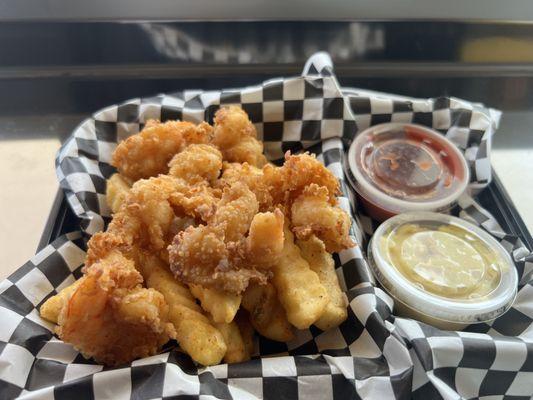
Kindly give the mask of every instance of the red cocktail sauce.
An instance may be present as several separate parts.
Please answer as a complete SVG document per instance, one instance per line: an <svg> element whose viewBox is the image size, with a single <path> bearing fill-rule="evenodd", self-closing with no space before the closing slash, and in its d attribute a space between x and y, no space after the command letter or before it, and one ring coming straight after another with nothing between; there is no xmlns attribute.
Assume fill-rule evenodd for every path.
<svg viewBox="0 0 533 400"><path fill-rule="evenodd" d="M410 124L391 123L379 125L370 128L359 135L352 145L355 149L350 149L348 161L357 194L369 214L380 221L404 211L424 210L424 202L429 206L427 210L436 211L451 204L446 200L456 197L449 202L455 200L464 191L468 178L468 169L464 157L452 143L437 132L424 127Z"/></svg>

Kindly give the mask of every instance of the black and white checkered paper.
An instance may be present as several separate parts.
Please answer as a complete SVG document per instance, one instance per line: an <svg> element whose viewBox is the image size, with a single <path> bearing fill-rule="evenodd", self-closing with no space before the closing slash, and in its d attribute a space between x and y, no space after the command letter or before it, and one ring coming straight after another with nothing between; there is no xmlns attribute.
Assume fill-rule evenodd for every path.
<svg viewBox="0 0 533 400"><path fill-rule="evenodd" d="M490 142L499 119L498 111L453 98L416 99L354 89L341 89L334 75L330 58L326 53L318 53L308 61L301 77L274 79L253 87L214 91L189 91L133 100L101 110L82 123L60 149L56 160L57 176L71 206L81 222L81 230L61 237L45 248L0 285L0 398L45 399L146 399L169 398L234 399L265 399L430 398L459 399L463 398L510 399L530 398L533 394L533 256L517 238L503 232L494 217L468 196L462 197L454 213L479 225L498 238L514 259L521 278L518 298L510 311L492 323L474 325L461 332L445 332L416 321L394 316L392 299L374 284L361 248L377 224L359 211L344 177L342 166L344 151L356 134L370 125L390 121L413 122L436 128L463 150L472 171L471 189L475 194L490 182ZM315 328L298 332L295 339L286 345L257 337L256 356L248 363L201 368L172 344L161 354L134 362L121 368L107 368L85 359L71 346L53 336L53 326L39 317L38 309L43 302L79 277L87 237L103 228L111 215L105 201L105 180L115 171L109 164L112 153L118 142L140 130L148 119L181 119L196 122L211 121L217 108L227 104L239 104L247 111L264 143L268 159L280 160L286 150L314 152L340 180L343 193L339 204L354 216L352 234L359 245L334 256L340 282L350 301L348 319L338 328L325 332Z"/></svg>

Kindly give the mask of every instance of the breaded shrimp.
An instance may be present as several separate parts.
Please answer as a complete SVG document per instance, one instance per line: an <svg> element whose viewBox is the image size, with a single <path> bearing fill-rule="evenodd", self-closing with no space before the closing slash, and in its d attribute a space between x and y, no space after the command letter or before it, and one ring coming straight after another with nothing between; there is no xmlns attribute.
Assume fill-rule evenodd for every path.
<svg viewBox="0 0 533 400"><path fill-rule="evenodd" d="M213 215L215 206L219 199L216 195L217 191L203 184L190 186L182 179L166 175L161 175L154 178L140 180L136 182L128 192L110 224L106 232L94 234L88 244L88 255L86 263L86 268L96 261L105 256L111 249L118 248L124 254L130 258L134 257L134 245L138 247L156 252L162 251L169 244L176 233L173 224L176 215L192 217L201 221L205 221Z"/></svg>
<svg viewBox="0 0 533 400"><path fill-rule="evenodd" d="M264 180L268 186L275 203L284 203L287 207L297 197L301 194L304 189L311 184L315 184L327 188L327 199L333 206L337 202L335 196L339 194L339 185L338 181L335 177L322 163L318 161L314 155L307 153L296 155L292 155L287 151L283 166L279 168L272 165L267 165L263 168Z"/></svg>
<svg viewBox="0 0 533 400"><path fill-rule="evenodd" d="M291 213L292 229L298 239L307 239L313 234L323 241L328 252L337 252L355 245L349 236L349 230L351 225L351 221L349 215L339 207L331 205L327 188L313 183L306 187L293 203L291 209Z"/></svg>
<svg viewBox="0 0 533 400"><path fill-rule="evenodd" d="M254 126L243 109L236 106L230 106L219 109L216 113L214 119L214 135L212 141L222 152L224 160L231 162L246 162L251 165L260 167L268 162L263 154L263 145L261 141L257 140L257 134Z"/></svg>
<svg viewBox="0 0 533 400"><path fill-rule="evenodd" d="M216 183L217 186L222 188L230 186L238 182L242 182L254 193L259 204L260 211L269 211L273 205L273 200L263 175L263 170L247 163L232 163L224 162L222 175Z"/></svg>
<svg viewBox="0 0 533 400"><path fill-rule="evenodd" d="M267 268L276 261L283 246L283 223L278 222L283 218L280 212L263 214L257 214L258 205L253 193L243 183L237 183L225 189L213 218L205 225L190 227L176 235L169 249L169 257L172 270L181 281L219 289L238 294L245 290L250 280L265 283L269 274ZM250 229L250 236L245 236Z"/></svg>
<svg viewBox="0 0 533 400"><path fill-rule="evenodd" d="M168 307L162 295L153 289L141 288L142 277L135 269L133 263L125 258L119 252L114 251L92 266L81 280L59 314L57 332L61 339L73 345L86 357L108 365L121 365L134 359L149 356L158 352L163 344L175 336L174 328L168 321Z"/></svg>
<svg viewBox="0 0 533 400"><path fill-rule="evenodd" d="M113 154L112 165L116 167L122 175L134 181L169 172L168 164L174 155L181 151L188 145L194 143L207 143L211 137L213 128L206 122L196 125L189 122L175 121L170 121L163 123L149 121L140 133L131 136L119 144Z"/></svg>
<svg viewBox="0 0 533 400"><path fill-rule="evenodd" d="M212 145L204 144L192 144L187 147L181 152L175 155L169 164L170 170L169 174L182 179L190 184L193 184L205 181L212 183L219 177L222 166L222 155L220 151Z"/></svg>
<svg viewBox="0 0 533 400"><path fill-rule="evenodd" d="M255 195L249 190L247 186L242 183L237 183L225 190L214 214L211 226L215 227L219 227L223 230L224 240L227 242L240 240L247 232L254 216L258 211L258 204Z"/></svg>

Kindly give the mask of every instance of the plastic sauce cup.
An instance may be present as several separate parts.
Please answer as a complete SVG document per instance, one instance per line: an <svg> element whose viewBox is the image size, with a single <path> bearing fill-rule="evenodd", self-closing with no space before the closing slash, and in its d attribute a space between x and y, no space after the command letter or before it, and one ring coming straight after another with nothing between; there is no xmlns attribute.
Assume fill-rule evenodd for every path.
<svg viewBox="0 0 533 400"><path fill-rule="evenodd" d="M372 237L368 250L370 265L374 275L381 285L395 300L396 312L400 315L410 317L446 330L459 330L471 324L491 321L505 313L512 305L517 294L518 276L515 266L506 250L489 234L476 226L458 218L447 215L429 212L413 212L395 216L380 225Z"/></svg>
<svg viewBox="0 0 533 400"><path fill-rule="evenodd" d="M403 212L416 211L445 211L451 208L466 189L469 181L469 169L465 158L458 148L441 134L433 130L419 125L402 123L386 123L371 127L357 135L350 147L345 162L344 168L349 181L354 188L358 198L368 214L375 219L381 221Z"/></svg>

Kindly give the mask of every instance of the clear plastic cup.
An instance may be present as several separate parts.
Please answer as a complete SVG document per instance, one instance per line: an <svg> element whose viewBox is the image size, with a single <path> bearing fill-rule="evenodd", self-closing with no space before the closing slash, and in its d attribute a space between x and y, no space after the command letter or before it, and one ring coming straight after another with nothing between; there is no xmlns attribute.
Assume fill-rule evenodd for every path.
<svg viewBox="0 0 533 400"><path fill-rule="evenodd" d="M416 124L396 123L386 123L371 127L357 135L348 152L344 165L346 174L366 212L375 219L381 221L403 212L418 211L435 211L442 212L451 208L466 189L469 181L469 169L465 158L458 148L441 134L433 130Z"/></svg>
<svg viewBox="0 0 533 400"><path fill-rule="evenodd" d="M398 215L381 224L372 237L368 250L370 265L374 275L381 285L394 299L398 313L447 330L461 329L470 324L490 321L502 315L512 306L517 293L518 277L515 266L506 250L491 236L481 229L461 219L447 215L430 212L412 212Z"/></svg>

